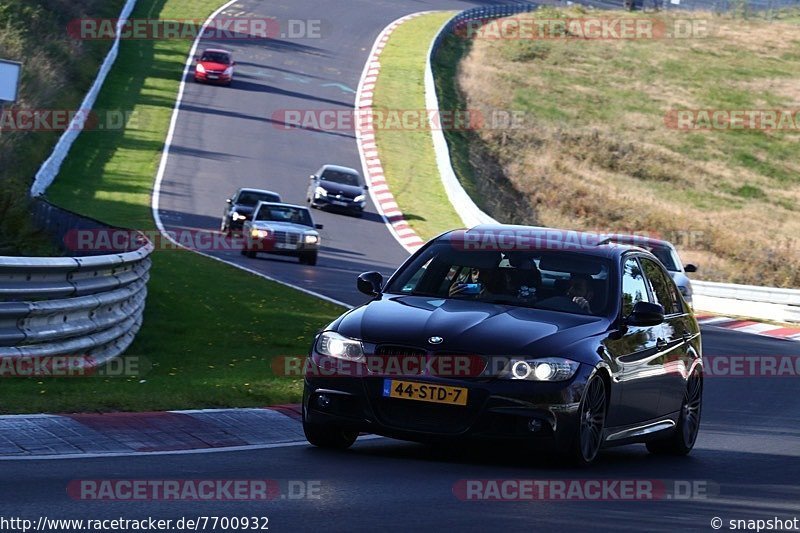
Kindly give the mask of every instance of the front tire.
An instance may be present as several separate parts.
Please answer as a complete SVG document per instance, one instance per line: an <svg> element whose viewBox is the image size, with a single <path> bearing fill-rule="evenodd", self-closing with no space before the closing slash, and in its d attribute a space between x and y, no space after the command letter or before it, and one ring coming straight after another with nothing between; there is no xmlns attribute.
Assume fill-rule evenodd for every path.
<svg viewBox="0 0 800 533"><path fill-rule="evenodd" d="M348 449L356 440L358 436L358 431L346 430L334 426L309 424L304 419L303 424L304 433L309 443L320 448L342 450Z"/></svg>
<svg viewBox="0 0 800 533"><path fill-rule="evenodd" d="M299 259L300 263L312 266L315 266L317 263L317 259L318 255L316 251L311 253L307 253L300 256Z"/></svg>
<svg viewBox="0 0 800 533"><path fill-rule="evenodd" d="M702 393L703 385L701 376L695 371L687 382L678 423L673 433L667 438L647 442L646 446L649 452L654 454L679 456L688 454L694 446L699 430L702 405Z"/></svg>
<svg viewBox="0 0 800 533"><path fill-rule="evenodd" d="M573 445L568 457L573 464L580 466L588 466L596 460L603 443L603 433L607 410L607 398L605 381L598 375L594 375L587 384L579 408L579 428Z"/></svg>

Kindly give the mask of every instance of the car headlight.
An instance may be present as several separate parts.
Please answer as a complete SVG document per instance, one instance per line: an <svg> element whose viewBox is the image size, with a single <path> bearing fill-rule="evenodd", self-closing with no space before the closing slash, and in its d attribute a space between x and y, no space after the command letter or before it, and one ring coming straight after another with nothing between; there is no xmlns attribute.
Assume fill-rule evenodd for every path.
<svg viewBox="0 0 800 533"><path fill-rule="evenodd" d="M316 235L309 234L304 236L304 243L307 244L315 244L319 242L319 237Z"/></svg>
<svg viewBox="0 0 800 533"><path fill-rule="evenodd" d="M352 200L355 202L364 202L365 200L365 196L366 195L362 194L357 196Z"/></svg>
<svg viewBox="0 0 800 533"><path fill-rule="evenodd" d="M327 190L320 186L317 186L315 190L315 195L318 196L327 196Z"/></svg>
<svg viewBox="0 0 800 533"><path fill-rule="evenodd" d="M506 367L506 371L502 377L513 380L544 381L554 382L570 379L575 373L579 367L579 363L567 359L559 358L529 359L530 358L512 358Z"/></svg>
<svg viewBox="0 0 800 533"><path fill-rule="evenodd" d="M225 76L229 76L232 75L233 72L233 68L231 67L227 67L229 68L225 69L224 74Z"/></svg>
<svg viewBox="0 0 800 533"><path fill-rule="evenodd" d="M360 341L348 338L331 331L320 333L316 345L317 351L323 355L346 360L355 361L362 361L364 358L363 348Z"/></svg>
<svg viewBox="0 0 800 533"><path fill-rule="evenodd" d="M205 73L206 70L204 66L200 63L198 63L196 69L197 72L201 73Z"/></svg>
<svg viewBox="0 0 800 533"><path fill-rule="evenodd" d="M239 212L234 211L232 214L232 219L235 221L242 220L246 220L247 217L244 215L237 213Z"/></svg>
<svg viewBox="0 0 800 533"><path fill-rule="evenodd" d="M269 230L253 228L251 231L251 237L256 238L264 238L268 237L270 233Z"/></svg>

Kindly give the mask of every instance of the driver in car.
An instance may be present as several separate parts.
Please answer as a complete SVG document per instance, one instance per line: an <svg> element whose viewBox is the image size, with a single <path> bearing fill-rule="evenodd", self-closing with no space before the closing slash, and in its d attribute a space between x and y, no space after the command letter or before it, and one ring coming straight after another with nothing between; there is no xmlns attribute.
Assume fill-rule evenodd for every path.
<svg viewBox="0 0 800 533"><path fill-rule="evenodd" d="M592 313L591 306L591 302L594 297L591 285L591 277L587 275L573 274L570 279L570 285L567 291L567 296L574 303L587 313Z"/></svg>

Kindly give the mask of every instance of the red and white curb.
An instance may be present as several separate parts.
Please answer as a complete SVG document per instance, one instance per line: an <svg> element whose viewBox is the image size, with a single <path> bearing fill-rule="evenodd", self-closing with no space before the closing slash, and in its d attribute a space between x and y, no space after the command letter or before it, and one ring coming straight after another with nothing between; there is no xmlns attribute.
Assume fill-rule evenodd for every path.
<svg viewBox="0 0 800 533"><path fill-rule="evenodd" d="M377 149L374 126L359 120L355 129L358 148L365 176L369 186L369 192L375 206L393 236L409 253L413 253L423 245L424 241L406 221L388 185ZM374 44L362 74L356 96L356 116L363 116L364 110L372 108L374 90L380 71L380 56L392 33L396 28L406 21L431 12L416 13L399 18L387 26L379 35Z"/></svg>
<svg viewBox="0 0 800 533"><path fill-rule="evenodd" d="M767 336L775 338L780 338L800 341L800 328L793 328L749 320L710 315L697 315L698 324L706 325L710 325L740 332Z"/></svg>

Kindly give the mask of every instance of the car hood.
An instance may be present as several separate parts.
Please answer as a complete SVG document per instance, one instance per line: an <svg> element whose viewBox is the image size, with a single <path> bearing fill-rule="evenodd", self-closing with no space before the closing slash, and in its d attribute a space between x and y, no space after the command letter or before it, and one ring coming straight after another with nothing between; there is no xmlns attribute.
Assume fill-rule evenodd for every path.
<svg viewBox="0 0 800 533"><path fill-rule="evenodd" d="M231 209L241 214L248 214L248 215L252 214L255 208L255 206L251 206L240 204L234 204Z"/></svg>
<svg viewBox="0 0 800 533"><path fill-rule="evenodd" d="M230 67L230 65L215 62L207 61L201 61L197 64L202 64L205 69L210 70L219 71L223 71Z"/></svg>
<svg viewBox="0 0 800 533"><path fill-rule="evenodd" d="M330 194L341 194L351 198L364 193L363 187L346 185L333 182L320 180L319 185L325 189Z"/></svg>
<svg viewBox="0 0 800 533"><path fill-rule="evenodd" d="M317 233L315 229L309 226L285 222L271 221L253 221L252 226L264 229L270 229L280 231L303 233Z"/></svg>
<svg viewBox="0 0 800 533"><path fill-rule="evenodd" d="M412 346L444 352L474 353L488 355L525 355L548 356L564 355L564 350L578 340L605 332L609 324L606 318L461 300L414 296L384 295L379 298L349 312L333 325L340 334L370 343ZM443 337L442 344L434 346L427 341L432 336Z"/></svg>

